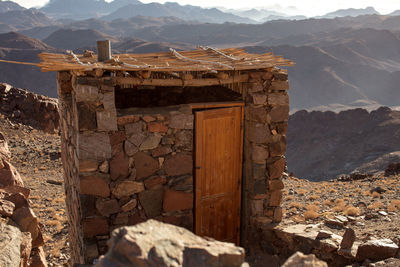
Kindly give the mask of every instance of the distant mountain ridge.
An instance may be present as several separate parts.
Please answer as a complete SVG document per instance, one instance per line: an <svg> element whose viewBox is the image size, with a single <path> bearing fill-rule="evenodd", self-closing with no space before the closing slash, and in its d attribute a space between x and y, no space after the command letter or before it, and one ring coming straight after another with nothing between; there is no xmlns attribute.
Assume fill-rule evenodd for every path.
<svg viewBox="0 0 400 267"><path fill-rule="evenodd" d="M328 13L322 16L316 18L329 18L344 17L348 16L353 17L355 17L363 15L377 15L381 14L372 7L368 7L364 9L357 9L353 8L336 10L336 11Z"/></svg>
<svg viewBox="0 0 400 267"><path fill-rule="evenodd" d="M21 10L25 10L25 8L14 2L10 1L0 1L0 13L9 12L7 11Z"/></svg>
<svg viewBox="0 0 400 267"><path fill-rule="evenodd" d="M122 7L119 9L106 16L102 17L102 19L110 21L116 19L123 18L127 19L138 15L156 17L169 17L171 16L190 21L198 20L196 21L215 23L233 22L238 23L256 23L256 21L228 13L223 12L216 8L202 8L198 6L185 5L183 6L177 3L167 2L164 4L155 3L143 4L132 4Z"/></svg>
<svg viewBox="0 0 400 267"><path fill-rule="evenodd" d="M52 16L59 18L85 19L93 17L99 17L112 12L124 6L131 4L141 4L141 2L137 0L115 0L109 3L104 0L50 0L50 2L40 9L42 11Z"/></svg>

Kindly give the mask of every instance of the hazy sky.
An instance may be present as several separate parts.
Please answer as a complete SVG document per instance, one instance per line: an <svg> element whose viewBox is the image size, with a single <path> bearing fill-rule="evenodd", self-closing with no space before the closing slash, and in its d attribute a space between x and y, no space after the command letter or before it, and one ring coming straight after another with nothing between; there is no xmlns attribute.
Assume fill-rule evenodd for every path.
<svg viewBox="0 0 400 267"><path fill-rule="evenodd" d="M241 0L196 0L198 1L190 0L168 0L171 2L177 2L181 4L186 4L197 5L205 7L222 6L228 8L251 8L255 7L258 8L263 7L278 10L290 14L301 14L309 16L321 15L338 9L351 8L364 8L368 6L372 6L384 15L395 10L400 10L400 0L322 0L273 0L249 0L245 1ZM49 0L12 0L26 7L40 6L45 4ZM151 2L158 2L162 3L167 1L142 0L142 2L148 3Z"/></svg>

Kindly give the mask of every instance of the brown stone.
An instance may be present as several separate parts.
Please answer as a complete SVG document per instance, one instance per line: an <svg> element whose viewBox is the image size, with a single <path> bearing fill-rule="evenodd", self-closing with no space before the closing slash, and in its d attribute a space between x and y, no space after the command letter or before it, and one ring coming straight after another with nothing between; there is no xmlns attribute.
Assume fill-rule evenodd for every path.
<svg viewBox="0 0 400 267"><path fill-rule="evenodd" d="M275 207L281 206L280 205L282 201L283 194L281 190L277 190L275 191L270 192L270 197L269 201L268 206Z"/></svg>
<svg viewBox="0 0 400 267"><path fill-rule="evenodd" d="M230 243L225 243L209 239L204 239L195 235L188 230L171 225L162 223L155 220L148 220L147 222L132 226L119 228L113 231L111 241L109 242L110 250L105 256L100 258L95 267L116 266L190 266L196 267L205 266L236 267L245 266L245 250Z"/></svg>
<svg viewBox="0 0 400 267"><path fill-rule="evenodd" d="M110 142L112 146L115 145L122 143L126 140L126 135L124 131L119 131L117 132L116 132L111 135L110 136Z"/></svg>
<svg viewBox="0 0 400 267"><path fill-rule="evenodd" d="M82 133L84 134L79 134L78 138L79 150L79 157L82 161L82 159L99 159L103 160L106 159L111 158L112 152L110 141L110 139L108 135L104 133Z"/></svg>
<svg viewBox="0 0 400 267"><path fill-rule="evenodd" d="M262 83L260 82L255 82L253 83L249 83L248 89L249 93L253 93L263 91L264 88Z"/></svg>
<svg viewBox="0 0 400 267"><path fill-rule="evenodd" d="M145 116L141 118L146 122L152 122L156 120L155 118L149 115L145 115Z"/></svg>
<svg viewBox="0 0 400 267"><path fill-rule="evenodd" d="M121 213L117 214L117 215L113 221L113 224L116 225L127 225L129 222L129 214L127 213Z"/></svg>
<svg viewBox="0 0 400 267"><path fill-rule="evenodd" d="M30 267L48 267L46 257L43 247L32 248L31 256Z"/></svg>
<svg viewBox="0 0 400 267"><path fill-rule="evenodd" d="M124 145L124 149L125 153L129 156L132 156L138 152L139 150L134 144L127 140L128 141L125 141Z"/></svg>
<svg viewBox="0 0 400 267"><path fill-rule="evenodd" d="M268 95L268 104L271 105L277 105L288 106L289 104L289 95L286 93L271 93L269 94Z"/></svg>
<svg viewBox="0 0 400 267"><path fill-rule="evenodd" d="M125 131L127 136L129 137L133 135L143 134L143 127L144 127L142 122L135 122L137 123L133 123L125 125Z"/></svg>
<svg viewBox="0 0 400 267"><path fill-rule="evenodd" d="M253 103L257 105L262 105L266 104L267 100L267 96L266 94L258 93L253 93L255 94L251 94L252 100Z"/></svg>
<svg viewBox="0 0 400 267"><path fill-rule="evenodd" d="M283 217L283 211L281 207L276 207L274 210L273 218L273 222L281 222Z"/></svg>
<svg viewBox="0 0 400 267"><path fill-rule="evenodd" d="M6 196L4 199L11 202L15 205L15 209L17 209L21 207L25 207L29 206L29 204L27 198L21 193L13 193L13 194Z"/></svg>
<svg viewBox="0 0 400 267"><path fill-rule="evenodd" d="M98 196L103 197L109 197L110 193L109 184L106 178L102 175L98 174L99 175L81 176L80 179L80 193L82 194Z"/></svg>
<svg viewBox="0 0 400 267"><path fill-rule="evenodd" d="M188 193L179 191L167 190L166 189L164 196L163 208L165 212L192 209L193 207L193 193Z"/></svg>
<svg viewBox="0 0 400 267"><path fill-rule="evenodd" d="M173 115L170 120L169 127L175 129L193 129L194 116L193 115L183 114L176 114L178 115Z"/></svg>
<svg viewBox="0 0 400 267"><path fill-rule="evenodd" d="M266 163L264 162L260 164L258 163L253 163L252 166L252 175L253 179L267 178L266 177Z"/></svg>
<svg viewBox="0 0 400 267"><path fill-rule="evenodd" d="M137 204L137 200L135 199L133 199L131 200L127 203L122 206L121 208L123 212L127 212L133 210L135 207L136 209Z"/></svg>
<svg viewBox="0 0 400 267"><path fill-rule="evenodd" d="M15 204L9 201L2 199L0 199L0 215L3 216L8 217L12 216L13 213L15 208Z"/></svg>
<svg viewBox="0 0 400 267"><path fill-rule="evenodd" d="M268 113L265 107L258 107L248 106L250 107L246 107L246 120L257 121L255 122L265 123L269 121Z"/></svg>
<svg viewBox="0 0 400 267"><path fill-rule="evenodd" d="M140 203L144 210L146 214L147 218L154 218L160 215L162 211L163 204L163 189L161 186L154 189L144 191L139 194L139 199Z"/></svg>
<svg viewBox="0 0 400 267"><path fill-rule="evenodd" d="M120 208L117 200L113 199L109 200L99 199L96 202L96 207L100 214L103 216L107 217L112 214L117 213L120 211Z"/></svg>
<svg viewBox="0 0 400 267"><path fill-rule="evenodd" d="M282 177L282 172L283 174L286 165L286 161L285 158L281 158L271 163L268 163L268 167L269 177L271 179L277 179Z"/></svg>
<svg viewBox="0 0 400 267"><path fill-rule="evenodd" d="M139 121L141 119L138 116L130 115L126 116L120 117L117 118L117 122L119 126L124 126L128 124L134 123Z"/></svg>
<svg viewBox="0 0 400 267"><path fill-rule="evenodd" d="M80 160L79 163L79 172L93 172L97 171L98 167L98 162L94 160Z"/></svg>
<svg viewBox="0 0 400 267"><path fill-rule="evenodd" d="M284 189L284 185L282 181L280 180L272 180L270 181L269 182L269 190L273 191L278 190Z"/></svg>
<svg viewBox="0 0 400 267"><path fill-rule="evenodd" d="M95 218L87 218L82 220L82 228L83 234L85 238L90 238L101 235L105 235L109 234L109 227L107 219L103 217L97 217Z"/></svg>
<svg viewBox="0 0 400 267"><path fill-rule="evenodd" d="M282 136L280 140L280 141L273 143L269 144L269 148L270 154L272 157L276 157L284 155L286 152L286 140L285 136Z"/></svg>
<svg viewBox="0 0 400 267"><path fill-rule="evenodd" d="M251 216L258 216L262 215L264 210L263 207L263 200L251 200L251 212L252 210Z"/></svg>
<svg viewBox="0 0 400 267"><path fill-rule="evenodd" d="M144 182L146 189L151 189L157 187L158 185L162 185L166 183L167 181L166 177L164 176L153 176L155 177L151 177L145 180Z"/></svg>
<svg viewBox="0 0 400 267"><path fill-rule="evenodd" d="M3 189L7 192L12 194L16 194L20 193L21 194L27 199L29 198L30 194L30 189L25 187L16 185L11 185L13 186L7 186Z"/></svg>
<svg viewBox="0 0 400 267"><path fill-rule="evenodd" d="M280 105L273 107L271 111L270 110L271 121L274 122L278 122L287 121L289 117L289 105Z"/></svg>
<svg viewBox="0 0 400 267"><path fill-rule="evenodd" d="M78 117L79 126L79 130L95 130L97 127L96 113L95 108L86 103L80 102L81 103L77 103Z"/></svg>
<svg viewBox="0 0 400 267"><path fill-rule="evenodd" d="M252 151L252 160L255 162L263 164L262 163L268 158L269 154L267 149L263 147L255 145L254 144Z"/></svg>
<svg viewBox="0 0 400 267"><path fill-rule="evenodd" d="M146 138L146 135L142 133L138 133L140 134L133 135L130 137L129 137L128 141L135 145L137 147L139 147L143 142Z"/></svg>
<svg viewBox="0 0 400 267"><path fill-rule="evenodd" d="M271 86L271 90L275 90L279 91L284 90L289 90L289 83L288 81L274 80L273 82L272 80Z"/></svg>
<svg viewBox="0 0 400 267"><path fill-rule="evenodd" d="M253 193L255 196L260 195L265 195L268 189L266 181L266 179L257 179L259 180L255 180L253 184Z"/></svg>
<svg viewBox="0 0 400 267"><path fill-rule="evenodd" d="M273 73L273 76L275 80L286 81L288 80L288 76L287 72L286 72L282 70L279 72L277 72Z"/></svg>
<svg viewBox="0 0 400 267"><path fill-rule="evenodd" d="M163 147L158 147L152 150L152 156L155 157L165 156L166 155L172 153L172 151L171 147L167 146L161 146Z"/></svg>
<svg viewBox="0 0 400 267"><path fill-rule="evenodd" d="M357 260L362 261L366 259L374 260L383 260L389 258L394 257L398 251L399 247L392 240L388 239L382 239L378 240L370 240L360 245L359 245L356 256Z"/></svg>
<svg viewBox="0 0 400 267"><path fill-rule="evenodd" d="M113 158L110 162L110 172L111 178L112 180L116 180L121 178L125 178L129 176L129 158L125 156L124 152L120 152L115 156Z"/></svg>
<svg viewBox="0 0 400 267"><path fill-rule="evenodd" d="M353 245L356 239L356 235L354 230L350 228L347 228L343 236L342 241L340 245L340 248L343 249L350 249Z"/></svg>
<svg viewBox="0 0 400 267"><path fill-rule="evenodd" d="M163 124L163 123L156 122L152 122L148 124L148 128L149 132L154 133L166 133L168 131L168 127Z"/></svg>
<svg viewBox="0 0 400 267"><path fill-rule="evenodd" d="M134 194L139 193L145 190L143 183L139 182L132 181L126 180L128 181L124 181L116 185L114 189L112 190L112 194L119 199L130 196Z"/></svg>
<svg viewBox="0 0 400 267"><path fill-rule="evenodd" d="M162 136L158 134L153 134L149 136L142 142L142 143L139 148L141 151L154 149L154 148L158 147L162 138Z"/></svg>
<svg viewBox="0 0 400 267"><path fill-rule="evenodd" d="M3 169L0 169L0 187L13 186L15 185L20 186L24 186L22 179L20 175L13 165L6 161L3 161L3 162L5 166Z"/></svg>
<svg viewBox="0 0 400 267"><path fill-rule="evenodd" d="M39 226L39 222L38 219L33 212L29 207L22 207L20 208L15 210L12 216L12 220L16 223L17 223L19 227L22 232L30 232L33 242L38 241L35 239L37 239L41 238L41 234ZM36 247L44 244L43 243L43 242L39 242Z"/></svg>
<svg viewBox="0 0 400 267"><path fill-rule="evenodd" d="M166 159L165 163L164 164L164 169L167 175L170 176L175 176L187 174L191 174L193 171L193 160L191 155L180 153L177 154Z"/></svg>
<svg viewBox="0 0 400 267"><path fill-rule="evenodd" d="M271 135L268 125L263 124L259 124L252 122L247 122L246 125L247 129L246 134L249 141L254 143L263 144L268 143L269 140Z"/></svg>
<svg viewBox="0 0 400 267"><path fill-rule="evenodd" d="M137 179L142 179L150 176L154 174L159 168L159 162L147 154L143 152L137 152L133 157L135 161L135 166L137 174Z"/></svg>

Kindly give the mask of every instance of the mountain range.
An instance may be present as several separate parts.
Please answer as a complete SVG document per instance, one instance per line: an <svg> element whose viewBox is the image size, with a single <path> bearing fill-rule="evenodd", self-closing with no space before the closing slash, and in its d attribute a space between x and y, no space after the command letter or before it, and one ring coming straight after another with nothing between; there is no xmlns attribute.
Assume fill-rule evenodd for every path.
<svg viewBox="0 0 400 267"><path fill-rule="evenodd" d="M300 111L290 116L287 137L288 143L286 155L289 169L295 176L317 181L332 179L342 174L348 174L353 172L372 173L383 171L391 162L400 162L400 112L383 107L370 112L364 109L356 109L344 111L337 113L312 111L314 112Z"/></svg>
<svg viewBox="0 0 400 267"><path fill-rule="evenodd" d="M59 51L72 50L78 53L86 49L95 50L96 39L111 39L114 53L140 53L160 51L166 51L171 47L181 50L192 49L199 45L208 45L216 47L244 47L250 52L258 53L273 52L295 61L297 66L289 69L291 88L291 104L292 112L302 109L319 110L334 110L338 111L350 108L361 107L371 110L380 105L398 106L400 77L400 16L364 15L356 17L349 16L343 17L314 19L269 21L263 24L241 23L204 23L200 20L209 20L207 16L214 17L214 20L226 21L221 14L243 18L249 16L259 19L269 12L265 10L236 11L229 10L205 9L193 6L182 6L175 3L155 4L144 4L135 0L119 0L111 2L88 0L81 1L75 0L53 0L40 10L30 9L7 11L0 16L0 32L18 31L30 42L43 42L47 47L33 49L12 47L13 41L0 45L2 51L1 58L12 59L12 52L22 48L25 61L31 61L41 50ZM96 11L97 17L83 20L55 20L48 16L60 12L76 12L77 5L81 10ZM47 95L55 96L55 84L44 79L35 82ZM360 10L339 10L334 15L357 15L363 12L377 13L370 8ZM6 81L20 87L31 88L18 84L23 81L12 81L12 74ZM148 16L132 16L143 11L153 12ZM159 16L161 11L170 16ZM274 16L280 16L280 13L270 13ZM8 35L10 39L16 36Z"/></svg>

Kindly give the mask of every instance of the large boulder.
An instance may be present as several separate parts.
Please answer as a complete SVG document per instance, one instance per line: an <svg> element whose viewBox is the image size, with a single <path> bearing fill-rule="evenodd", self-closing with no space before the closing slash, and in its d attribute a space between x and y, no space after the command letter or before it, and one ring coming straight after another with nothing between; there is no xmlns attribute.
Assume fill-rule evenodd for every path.
<svg viewBox="0 0 400 267"><path fill-rule="evenodd" d="M378 240L370 240L365 243L360 245L358 248L356 258L361 261L366 259L375 260L382 260L390 258L395 256L399 249L399 248L392 240L388 239L382 239Z"/></svg>
<svg viewBox="0 0 400 267"><path fill-rule="evenodd" d="M17 228L13 226L7 225L0 221L0 266L20 266L21 258L21 245L23 237L21 231Z"/></svg>
<svg viewBox="0 0 400 267"><path fill-rule="evenodd" d="M119 228L113 231L111 239L109 241L109 250L107 254L101 257L95 267L147 266L186 266L190 267L205 266L231 267L240 266L244 263L245 257L245 253L244 249L236 246L234 244L221 242L210 239L205 239L198 236L185 229L153 220L148 221L134 226Z"/></svg>
<svg viewBox="0 0 400 267"><path fill-rule="evenodd" d="M327 263L318 259L315 255L311 254L312 255L305 255L301 252L297 252L291 256L282 266L283 267L328 267Z"/></svg>

